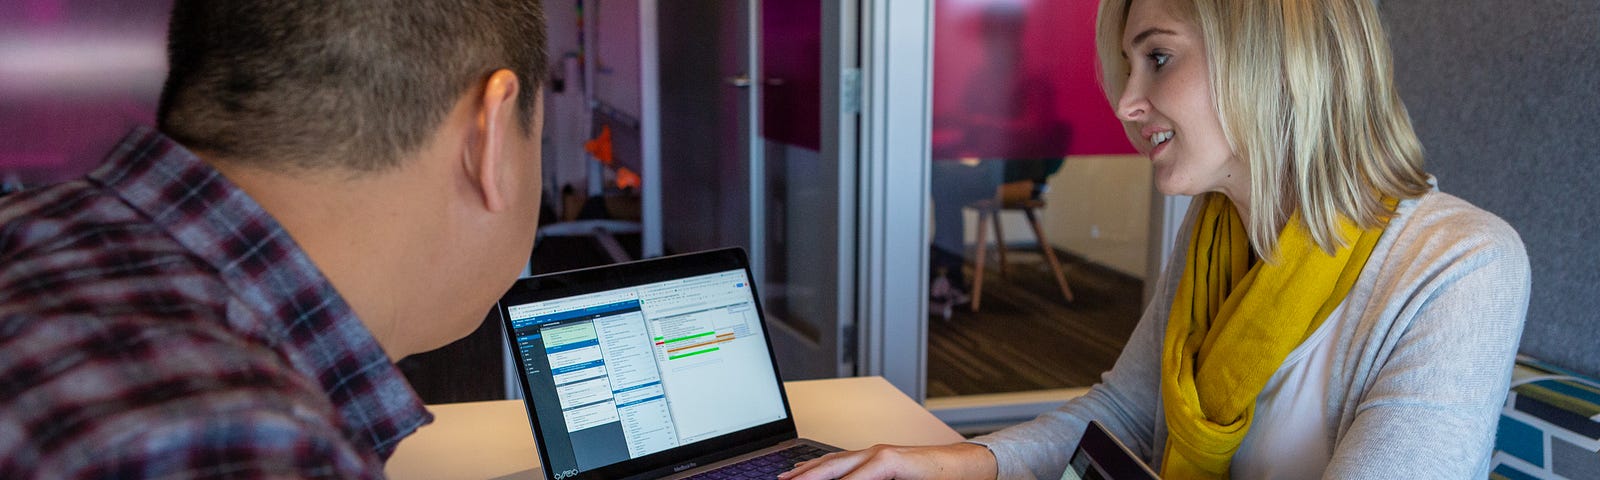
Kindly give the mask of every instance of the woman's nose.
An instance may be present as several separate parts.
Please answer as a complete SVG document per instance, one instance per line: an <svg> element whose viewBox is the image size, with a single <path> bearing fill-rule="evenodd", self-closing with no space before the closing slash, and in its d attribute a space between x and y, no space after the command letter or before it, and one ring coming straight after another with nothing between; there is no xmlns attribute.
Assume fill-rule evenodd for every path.
<svg viewBox="0 0 1600 480"><path fill-rule="evenodd" d="M1116 113L1119 118L1126 122L1134 122L1142 120L1147 114L1149 109L1148 101L1141 86L1131 83L1126 85L1117 103Z"/></svg>

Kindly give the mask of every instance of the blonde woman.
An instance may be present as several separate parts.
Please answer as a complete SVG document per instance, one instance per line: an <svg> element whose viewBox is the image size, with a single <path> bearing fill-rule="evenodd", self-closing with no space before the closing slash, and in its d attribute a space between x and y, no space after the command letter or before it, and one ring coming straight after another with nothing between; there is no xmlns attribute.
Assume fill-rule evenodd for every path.
<svg viewBox="0 0 1600 480"><path fill-rule="evenodd" d="M1116 365L1087 394L1029 422L957 445L915 448L885 446L830 455L801 465L781 478L1059 478L1088 420L1100 421L1167 478L1484 478L1526 311L1530 285L1527 257L1518 235L1502 220L1438 189L1423 168L1422 151L1392 81L1390 51L1372 0L1102 0L1097 35L1103 84L1132 141L1153 162L1156 185L1165 194L1197 195L1157 292Z"/></svg>

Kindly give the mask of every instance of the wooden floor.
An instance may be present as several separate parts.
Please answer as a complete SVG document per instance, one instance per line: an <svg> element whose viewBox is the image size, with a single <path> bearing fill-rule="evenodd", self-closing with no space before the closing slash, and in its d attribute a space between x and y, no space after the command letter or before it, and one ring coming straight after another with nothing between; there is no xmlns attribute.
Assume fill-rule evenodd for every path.
<svg viewBox="0 0 1600 480"><path fill-rule="evenodd" d="M958 307L949 321L935 314L929 321L928 375L927 394L931 397L1090 386L1113 364L1142 312L1143 281L1096 264L1069 253L1057 250L1076 300L1069 304L1062 298L1041 255L1020 254L1021 249L1008 251L1009 275L1003 278L995 267L986 272L981 313L974 313ZM967 276L973 279L969 262Z"/></svg>

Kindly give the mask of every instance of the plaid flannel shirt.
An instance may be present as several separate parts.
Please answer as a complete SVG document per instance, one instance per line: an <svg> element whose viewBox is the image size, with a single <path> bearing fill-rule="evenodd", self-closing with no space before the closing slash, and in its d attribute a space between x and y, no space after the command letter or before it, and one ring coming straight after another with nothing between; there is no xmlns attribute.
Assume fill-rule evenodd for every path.
<svg viewBox="0 0 1600 480"><path fill-rule="evenodd" d="M401 439L433 419L398 370L351 309L281 226L245 193L177 143L144 127L128 135L103 166L81 180L0 198L0 478L382 478L384 463Z"/></svg>

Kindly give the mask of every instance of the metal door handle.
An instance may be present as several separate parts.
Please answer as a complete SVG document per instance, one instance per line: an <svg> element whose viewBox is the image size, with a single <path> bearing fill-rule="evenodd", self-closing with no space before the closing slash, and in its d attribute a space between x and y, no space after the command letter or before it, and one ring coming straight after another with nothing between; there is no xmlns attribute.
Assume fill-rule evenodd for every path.
<svg viewBox="0 0 1600 480"><path fill-rule="evenodd" d="M738 88L747 88L751 86L751 81L748 75L742 74L734 77L729 77L724 81L729 85Z"/></svg>

